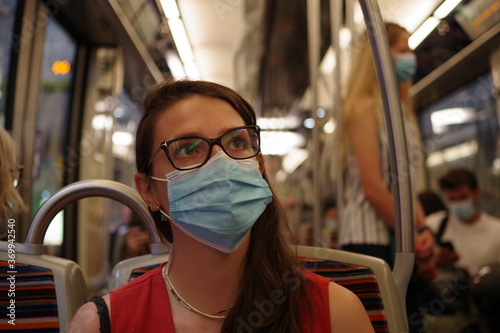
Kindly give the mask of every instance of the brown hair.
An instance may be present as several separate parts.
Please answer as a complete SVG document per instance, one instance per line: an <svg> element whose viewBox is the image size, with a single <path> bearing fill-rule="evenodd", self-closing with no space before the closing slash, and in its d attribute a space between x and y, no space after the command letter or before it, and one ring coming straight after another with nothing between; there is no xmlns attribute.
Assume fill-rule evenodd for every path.
<svg viewBox="0 0 500 333"><path fill-rule="evenodd" d="M477 189L478 185L477 178L471 170L464 168L455 168L450 170L443 176L439 178L439 185L442 190L455 190L463 186L467 186L473 191Z"/></svg>
<svg viewBox="0 0 500 333"><path fill-rule="evenodd" d="M305 280L298 269L286 240L285 233L287 225L284 212L273 190L273 201L269 204L253 226L252 233L241 290L238 299L230 312L223 325L222 332L233 332L240 331L242 326L247 327L251 326L254 332L302 332L299 309L299 299L307 296L305 292ZM240 114L246 125L256 124L256 116L250 104L234 91L219 84L203 81L180 80L182 81L167 81L154 86L147 94L143 102L143 108L144 114L138 127L136 142L136 165L139 172L148 173L147 167L152 154L159 144L152 142L152 134L157 117L175 103L194 95L199 95L213 97L226 101ZM250 323L252 314L260 310L255 305L272 302L277 290L285 301L278 304L273 303L271 314L266 314L259 323ZM161 221L160 214L153 213L158 230L166 240L172 241L172 236L168 221ZM263 177L269 185L268 177L264 171Z"/></svg>

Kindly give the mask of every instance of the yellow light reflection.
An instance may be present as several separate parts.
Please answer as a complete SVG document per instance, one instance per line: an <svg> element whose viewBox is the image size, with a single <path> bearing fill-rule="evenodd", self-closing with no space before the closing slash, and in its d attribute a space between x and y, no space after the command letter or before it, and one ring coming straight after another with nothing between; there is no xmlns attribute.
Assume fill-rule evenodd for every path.
<svg viewBox="0 0 500 333"><path fill-rule="evenodd" d="M52 72L56 75L65 75L69 73L71 69L71 67L70 63L66 60L56 60L52 65Z"/></svg>

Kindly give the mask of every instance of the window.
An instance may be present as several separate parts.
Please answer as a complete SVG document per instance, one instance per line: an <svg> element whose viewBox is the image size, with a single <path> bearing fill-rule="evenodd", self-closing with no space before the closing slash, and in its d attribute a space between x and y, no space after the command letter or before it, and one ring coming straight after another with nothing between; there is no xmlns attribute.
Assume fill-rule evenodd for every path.
<svg viewBox="0 0 500 333"><path fill-rule="evenodd" d="M15 0L5 0L0 2L0 126L6 127L6 105L7 89L9 84L8 80L11 61L11 54L14 29L15 16L17 1Z"/></svg>
<svg viewBox="0 0 500 333"><path fill-rule="evenodd" d="M32 200L31 211L36 212L42 203L49 198L64 185L64 175L69 149L67 145L73 86L74 73L77 45L75 41L53 18L49 18L46 27L41 68L36 132L35 137L35 151ZM62 212L54 220L46 234L55 237L52 242L48 239L48 244L59 243L62 239Z"/></svg>

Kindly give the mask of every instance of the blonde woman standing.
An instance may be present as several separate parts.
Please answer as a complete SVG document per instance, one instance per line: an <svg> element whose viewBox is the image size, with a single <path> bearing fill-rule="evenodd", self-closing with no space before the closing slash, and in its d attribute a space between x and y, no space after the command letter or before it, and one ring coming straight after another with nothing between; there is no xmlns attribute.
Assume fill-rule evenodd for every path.
<svg viewBox="0 0 500 333"><path fill-rule="evenodd" d="M361 38L354 57L348 85L348 90L342 107L341 140L341 160L343 164L344 192L341 198L343 202L340 221L339 240L340 247L345 250L379 257L391 264L392 259L391 243L390 239L395 226L395 217L391 190L392 182L399 181L411 181L415 190L417 167L421 160L418 157L421 150L417 125L408 90L412 84L411 79L416 69L416 59L408 45L408 32L397 24L387 23L386 28L391 54L396 74L405 124L410 161L409 169L411 174L394 177L394 172L389 171L389 162L388 139L383 119L380 92L376 77L374 62L366 34ZM421 266L422 274L433 274L430 266L425 264L432 255L433 247L433 235L425 226L424 216L420 207L416 205L415 221L416 257L423 260Z"/></svg>

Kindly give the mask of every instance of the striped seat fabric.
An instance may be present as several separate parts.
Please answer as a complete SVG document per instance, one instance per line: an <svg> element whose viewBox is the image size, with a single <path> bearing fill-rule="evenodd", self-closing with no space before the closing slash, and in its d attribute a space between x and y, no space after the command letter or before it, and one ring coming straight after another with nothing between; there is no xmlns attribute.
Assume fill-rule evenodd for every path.
<svg viewBox="0 0 500 333"><path fill-rule="evenodd" d="M137 268L133 269L130 275L129 282L136 278L153 269L161 265L159 264L153 264L155 265L151 265Z"/></svg>
<svg viewBox="0 0 500 333"><path fill-rule="evenodd" d="M372 270L366 267L357 265L353 265L335 261L311 259L312 258L299 258L303 268L322 276L330 278L338 284L343 286L350 290L358 296L363 304L368 314L374 328L375 332L389 332L387 320L378 284L374 274Z"/></svg>
<svg viewBox="0 0 500 333"><path fill-rule="evenodd" d="M35 266L16 263L15 269L9 269L7 261L0 261L0 331L5 332L59 332L59 324L54 276L51 270ZM14 309L11 304L16 305ZM13 304L11 300L16 300Z"/></svg>

